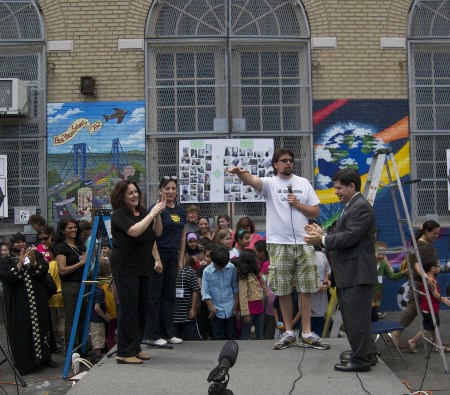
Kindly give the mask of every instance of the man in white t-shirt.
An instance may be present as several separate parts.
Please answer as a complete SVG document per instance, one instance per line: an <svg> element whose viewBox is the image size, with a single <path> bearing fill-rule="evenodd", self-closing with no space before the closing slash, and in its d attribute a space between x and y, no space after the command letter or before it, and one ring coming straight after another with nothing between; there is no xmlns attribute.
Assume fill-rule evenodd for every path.
<svg viewBox="0 0 450 395"><path fill-rule="evenodd" d="M323 342L319 336L311 331L311 294L318 290L319 279L314 256L314 248L306 244L303 239L305 235L304 227L308 224L308 219L318 217L320 210L319 205L320 201L308 180L293 174L294 162L294 153L287 149L276 149L272 158L272 164L275 176L262 178L252 175L238 167L232 167L228 169L228 173L235 174L246 184L251 186L266 199L266 237L270 260L269 273L269 284L274 294L278 296L286 333L274 344L273 348L278 350L283 349L296 341L292 327L292 316L293 308L291 295L293 286L297 288L301 313L302 335L298 345L320 349L328 349L329 345Z"/></svg>

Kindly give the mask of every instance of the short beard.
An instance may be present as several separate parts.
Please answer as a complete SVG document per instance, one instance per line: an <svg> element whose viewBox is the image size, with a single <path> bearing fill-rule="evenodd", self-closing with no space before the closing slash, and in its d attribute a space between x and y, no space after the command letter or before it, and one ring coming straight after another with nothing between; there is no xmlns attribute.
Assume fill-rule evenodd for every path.
<svg viewBox="0 0 450 395"><path fill-rule="evenodd" d="M292 175L293 171L293 169L286 168L283 172L281 172L279 173L285 176L288 176Z"/></svg>

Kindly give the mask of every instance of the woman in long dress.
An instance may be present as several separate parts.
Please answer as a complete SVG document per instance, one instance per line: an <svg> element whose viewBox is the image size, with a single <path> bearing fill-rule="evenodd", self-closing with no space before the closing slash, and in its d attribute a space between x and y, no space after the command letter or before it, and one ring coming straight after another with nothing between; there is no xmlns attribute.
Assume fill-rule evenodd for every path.
<svg viewBox="0 0 450 395"><path fill-rule="evenodd" d="M3 293L8 337L15 365L20 374L25 374L37 367L43 365L50 367L59 367L51 358L50 343L51 327L49 317L48 293L44 281L48 271L48 264L40 253L31 248L26 249L25 235L16 232L11 238L10 255L0 258L0 277L3 283Z"/></svg>

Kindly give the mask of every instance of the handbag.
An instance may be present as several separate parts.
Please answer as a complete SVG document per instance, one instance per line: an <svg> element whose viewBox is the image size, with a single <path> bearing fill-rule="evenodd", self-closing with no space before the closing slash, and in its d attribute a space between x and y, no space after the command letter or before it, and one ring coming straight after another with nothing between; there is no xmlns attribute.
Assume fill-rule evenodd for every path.
<svg viewBox="0 0 450 395"><path fill-rule="evenodd" d="M48 296L48 299L51 299L57 292L57 286L51 274L47 273L44 279L44 282Z"/></svg>

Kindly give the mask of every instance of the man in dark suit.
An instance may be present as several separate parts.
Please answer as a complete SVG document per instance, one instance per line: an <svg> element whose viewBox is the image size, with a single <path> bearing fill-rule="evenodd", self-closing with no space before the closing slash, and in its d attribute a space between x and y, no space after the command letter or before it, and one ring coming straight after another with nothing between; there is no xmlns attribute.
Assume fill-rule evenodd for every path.
<svg viewBox="0 0 450 395"><path fill-rule="evenodd" d="M373 297L373 288L377 281L376 261L374 248L375 230L375 215L372 207L360 192L361 180L357 171L351 168L347 168L339 171L333 178L335 193L341 202L346 204L332 234L327 234L316 224L306 225L305 229L308 234L304 239L308 244L321 245L331 252L331 265L337 289L337 296L343 318L348 339L352 350L341 354L341 363L335 365L335 370L344 372L369 371L376 362L376 349L371 333L371 309Z"/></svg>

